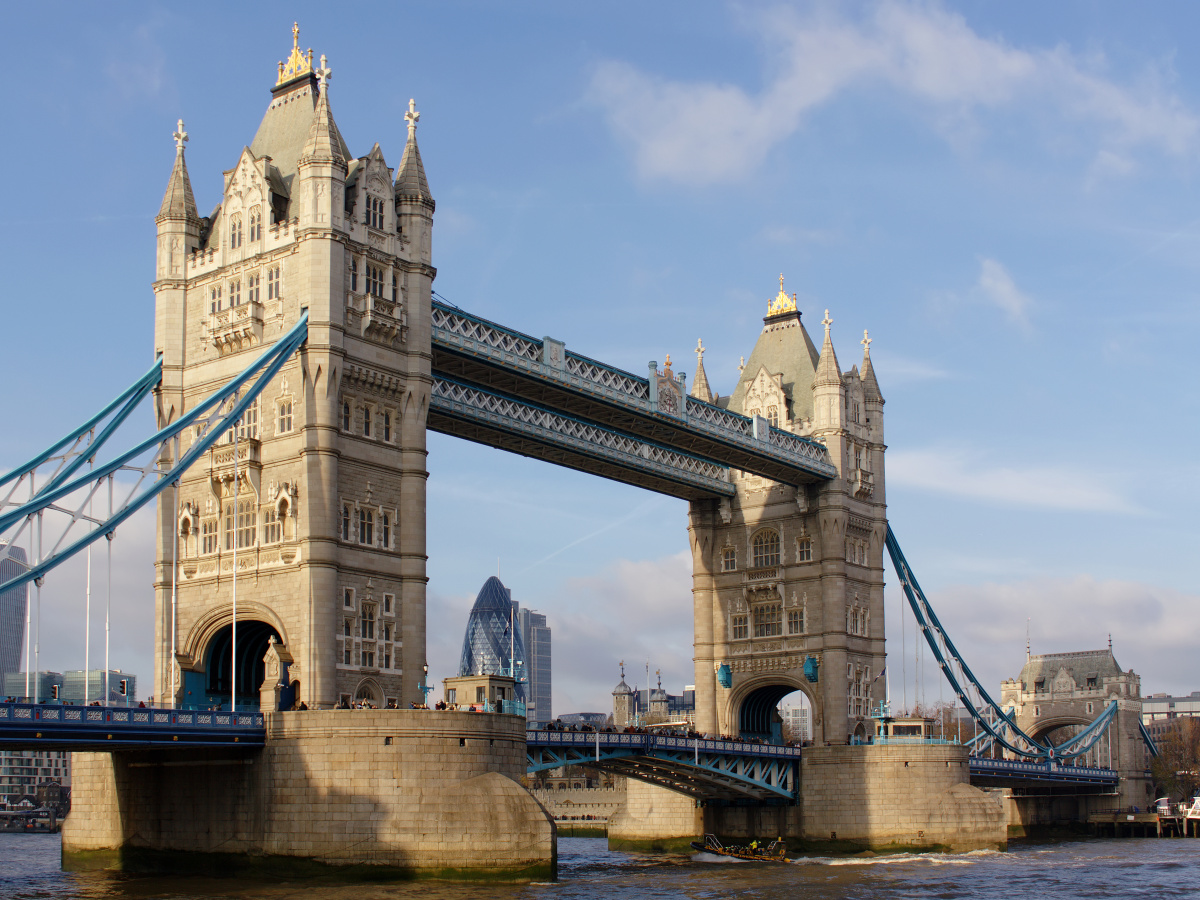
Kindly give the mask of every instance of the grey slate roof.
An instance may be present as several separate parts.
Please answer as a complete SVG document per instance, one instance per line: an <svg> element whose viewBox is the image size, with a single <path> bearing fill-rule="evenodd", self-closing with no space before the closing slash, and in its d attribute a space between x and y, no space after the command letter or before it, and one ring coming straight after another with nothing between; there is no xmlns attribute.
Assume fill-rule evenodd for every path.
<svg viewBox="0 0 1200 900"><path fill-rule="evenodd" d="M760 368L765 368L769 374L782 374L782 386L786 396L792 401L792 417L811 418L813 412L812 385L820 356L801 321L800 312L791 312L776 316L769 316L764 319L764 327L742 373L741 379L731 395L718 404L738 413L744 413L743 403L748 384L758 375Z"/></svg>
<svg viewBox="0 0 1200 900"><path fill-rule="evenodd" d="M298 163L310 134L318 99L318 86L315 78L301 78L274 96L249 147L256 157L269 156L289 194L298 168ZM335 143L346 161L352 157L338 131Z"/></svg>
<svg viewBox="0 0 1200 900"><path fill-rule="evenodd" d="M411 130L395 180L395 189L398 197L423 201L432 209L435 203L430 193L414 130Z"/></svg>
<svg viewBox="0 0 1200 900"><path fill-rule="evenodd" d="M883 399L874 371L868 351L864 356L861 378L863 384L864 396L868 399L877 400L883 403Z"/></svg>
<svg viewBox="0 0 1200 900"><path fill-rule="evenodd" d="M698 356L696 372L693 381L689 395L706 403L713 403L713 396L707 378L703 363L703 356Z"/></svg>
<svg viewBox="0 0 1200 900"><path fill-rule="evenodd" d="M1032 656L1022 669L1018 680L1025 684L1027 690L1032 690L1037 680L1043 679L1048 687L1061 669L1065 668L1078 685L1085 686L1087 677L1097 677L1102 682L1104 678L1122 674L1122 670L1112 653L1111 649Z"/></svg>

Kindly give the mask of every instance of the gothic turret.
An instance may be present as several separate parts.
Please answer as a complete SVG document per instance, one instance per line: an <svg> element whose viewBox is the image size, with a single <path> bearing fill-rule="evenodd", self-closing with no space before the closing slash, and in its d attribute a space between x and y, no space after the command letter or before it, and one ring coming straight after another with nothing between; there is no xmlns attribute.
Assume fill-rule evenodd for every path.
<svg viewBox="0 0 1200 900"><path fill-rule="evenodd" d="M623 659L620 664L621 680L613 691L613 726L618 729L623 729L629 726L634 719L633 700L634 693L625 681L624 664Z"/></svg>
<svg viewBox="0 0 1200 900"><path fill-rule="evenodd" d="M415 100L410 99L408 111L405 115L408 125L408 136L402 159L395 180L396 197L405 201L416 201L426 204L431 212L435 207L435 202L431 196L416 137L416 127L421 114L415 109Z"/></svg>
<svg viewBox="0 0 1200 900"><path fill-rule="evenodd" d="M875 443L882 444L884 439L883 424L883 407L885 402L880 390L873 367L870 355L870 345L872 341L869 337L868 333L865 329L862 343L864 351L861 373L861 378L867 423L871 439Z"/></svg>
<svg viewBox="0 0 1200 900"><path fill-rule="evenodd" d="M174 136L177 150L174 164L167 188L158 215L158 219L178 219L188 221L199 219L197 209L186 165L184 144L188 141L188 135L184 128L184 120L180 119Z"/></svg>
<svg viewBox="0 0 1200 900"><path fill-rule="evenodd" d="M841 427L843 419L843 384L838 362L832 343L830 328L832 322L827 308L823 322L824 328L824 338L812 385L814 404L816 412L815 427L819 430L835 430Z"/></svg>

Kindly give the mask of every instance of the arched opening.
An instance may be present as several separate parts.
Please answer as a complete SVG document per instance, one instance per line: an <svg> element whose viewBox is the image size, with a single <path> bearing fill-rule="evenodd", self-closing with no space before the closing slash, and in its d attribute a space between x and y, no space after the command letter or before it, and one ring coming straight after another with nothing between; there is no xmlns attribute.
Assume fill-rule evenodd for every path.
<svg viewBox="0 0 1200 900"><path fill-rule="evenodd" d="M231 668L236 670L237 709L254 710L259 708L259 690L265 675L264 659L271 636L279 643L281 638L277 630L267 623L252 620L237 622L237 657L235 666L232 657L232 625L226 625L217 631L210 642L204 658L205 668L205 705L229 709L231 678Z"/></svg>
<svg viewBox="0 0 1200 900"><path fill-rule="evenodd" d="M801 743L806 740L811 740L813 723L811 705L806 693L789 684L771 684L756 688L743 699L738 714L739 734L744 739L757 739L774 743Z"/></svg>
<svg viewBox="0 0 1200 900"><path fill-rule="evenodd" d="M382 694L378 684L372 679L365 679L359 683L356 689L354 697L355 702L365 701L372 706L378 708L382 706Z"/></svg>

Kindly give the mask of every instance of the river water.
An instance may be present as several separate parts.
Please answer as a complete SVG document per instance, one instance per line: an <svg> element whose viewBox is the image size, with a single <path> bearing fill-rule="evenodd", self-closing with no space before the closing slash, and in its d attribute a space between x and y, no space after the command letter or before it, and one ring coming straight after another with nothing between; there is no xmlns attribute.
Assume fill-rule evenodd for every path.
<svg viewBox="0 0 1200 900"><path fill-rule="evenodd" d="M0 900L108 900L198 900L217 897L232 900L494 900L590 900L600 898L715 900L721 898L832 900L836 898L939 898L1061 898L1200 897L1200 839L1095 839L1046 844L1015 844L1007 853L977 852L958 855L894 855L865 858L801 858L786 864L729 861L708 855L648 856L608 851L605 839L564 838L559 841L560 879L557 883L514 886L424 883L346 884L317 879L290 882L132 876L109 872L70 873L59 870L60 839L57 835L0 834Z"/></svg>

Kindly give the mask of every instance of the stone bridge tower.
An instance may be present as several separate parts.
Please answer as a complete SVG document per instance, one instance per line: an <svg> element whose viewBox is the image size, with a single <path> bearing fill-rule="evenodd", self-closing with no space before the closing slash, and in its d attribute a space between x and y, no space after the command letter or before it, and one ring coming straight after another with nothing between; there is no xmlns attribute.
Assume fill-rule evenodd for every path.
<svg viewBox="0 0 1200 900"><path fill-rule="evenodd" d="M1139 676L1132 671L1122 671L1110 648L1103 650L1029 656L1018 677L1001 682L1001 707L1014 709L1017 726L1037 740L1061 744L1096 719L1111 701L1117 702L1117 715L1106 734L1078 763L1116 769L1119 776L1120 807L1145 806L1153 801L1152 785L1146 775L1146 748L1140 733L1142 706ZM1103 805L1110 807L1114 805L1109 798L1103 798Z"/></svg>
<svg viewBox="0 0 1200 900"><path fill-rule="evenodd" d="M794 690L803 690L811 704L814 741L838 743L873 733L866 719L883 694L874 687L885 662L883 583L885 525L883 400L871 363L865 331L863 365L842 373L833 347L828 310L825 315L823 345L818 352L802 322L795 297L785 294L781 275L779 293L769 305L762 332L731 396L712 396L701 357L691 395L745 415L765 417L772 425L823 442L839 474L830 481L793 487L735 471L736 496L730 500L692 501L689 526L693 559L697 728L705 733L770 735L778 701Z"/></svg>
<svg viewBox="0 0 1200 900"><path fill-rule="evenodd" d="M300 50L296 28L291 55L281 64L259 130L222 177L220 203L204 218L197 211L185 160L183 122L178 123L176 156L158 222L155 347L165 365L157 412L161 427L237 374L308 311L308 341L245 415L234 442L233 432L183 477L176 500L168 490L159 501L156 567L156 694L170 693L174 665L179 704L204 706L228 700L233 682L241 705L257 705L265 651L273 637L293 659L288 677L309 707L331 707L342 698L364 698L380 705L418 700L425 654L425 575L426 418L430 385L431 228L434 209L416 140L417 112L409 101L407 144L394 174L377 143L363 156L353 157L334 122L328 91L330 68ZM230 661L235 580L237 601L237 660ZM172 621L172 577L178 581L178 614Z"/></svg>

